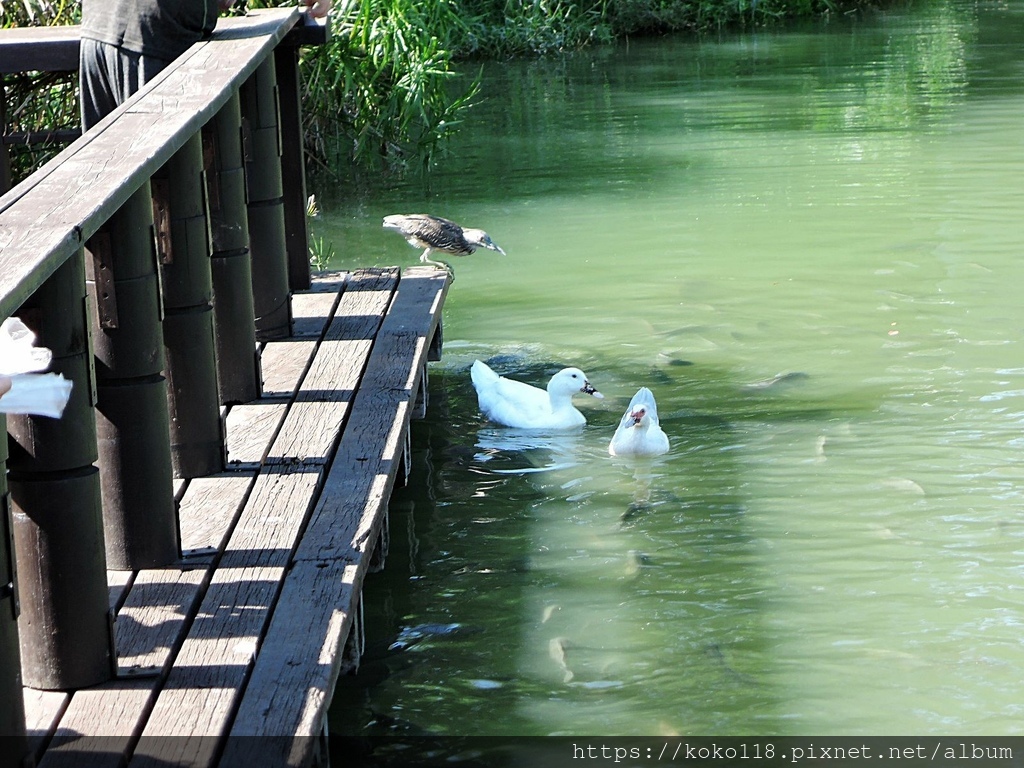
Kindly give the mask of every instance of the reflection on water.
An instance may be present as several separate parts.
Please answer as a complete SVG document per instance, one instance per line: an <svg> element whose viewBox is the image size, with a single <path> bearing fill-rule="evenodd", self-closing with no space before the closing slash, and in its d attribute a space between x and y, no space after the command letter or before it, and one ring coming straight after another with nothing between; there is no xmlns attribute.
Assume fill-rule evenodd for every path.
<svg viewBox="0 0 1024 768"><path fill-rule="evenodd" d="M445 311L445 359L432 368L430 413L414 430L414 483L394 497L390 567L367 581L368 651L361 674L339 684L331 729L397 739L414 734L774 734L1017 733L1023 712L1016 672L1024 663L1022 469L1024 394L1021 331L1024 88L1018 60L1024 17L1021 6L952 1L816 29L715 39L638 41L557 61L488 65L484 102L449 160L426 180L330 203L323 233L351 256L341 267L411 262L417 255L379 230L381 215L424 210L485 228L509 253L461 259ZM468 371L472 360L506 354L510 376L540 385L563 364L581 366L608 400L579 399L589 425L571 435L538 435L495 427L479 417ZM610 458L606 447L625 405L639 385L652 388L672 451L645 464Z"/></svg>

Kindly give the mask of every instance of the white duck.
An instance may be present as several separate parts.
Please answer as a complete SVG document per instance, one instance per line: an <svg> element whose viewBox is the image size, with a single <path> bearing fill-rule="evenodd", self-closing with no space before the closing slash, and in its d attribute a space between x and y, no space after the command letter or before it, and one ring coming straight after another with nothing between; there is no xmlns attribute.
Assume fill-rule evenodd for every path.
<svg viewBox="0 0 1024 768"><path fill-rule="evenodd" d="M659 424L654 396L648 388L642 386L632 399L609 445L609 453L613 456L653 456L663 454L669 450L669 440Z"/></svg>
<svg viewBox="0 0 1024 768"><path fill-rule="evenodd" d="M546 390L500 376L478 359L471 368L471 378L477 393L480 410L491 420L506 426L527 429L568 429L584 425L586 420L583 414L572 405L572 396L577 393L589 394L597 398L604 398L589 382L583 371L577 368L565 368L551 377Z"/></svg>

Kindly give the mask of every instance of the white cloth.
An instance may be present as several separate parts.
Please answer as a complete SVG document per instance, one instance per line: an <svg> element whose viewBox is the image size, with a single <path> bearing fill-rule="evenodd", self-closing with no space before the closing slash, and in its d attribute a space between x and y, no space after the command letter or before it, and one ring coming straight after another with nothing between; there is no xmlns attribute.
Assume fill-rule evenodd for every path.
<svg viewBox="0 0 1024 768"><path fill-rule="evenodd" d="M38 415L56 418L61 416L70 396L73 384L58 373L37 373L51 366L52 354L49 349L34 346L35 335L18 317L12 317L5 320L0 327L0 374L11 379L11 389L0 397L0 413Z"/></svg>

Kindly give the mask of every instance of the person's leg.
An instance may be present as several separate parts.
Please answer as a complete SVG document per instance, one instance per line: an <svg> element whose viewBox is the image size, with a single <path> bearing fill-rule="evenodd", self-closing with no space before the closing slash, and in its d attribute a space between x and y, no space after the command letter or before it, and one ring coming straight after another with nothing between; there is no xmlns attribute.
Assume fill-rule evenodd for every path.
<svg viewBox="0 0 1024 768"><path fill-rule="evenodd" d="M110 65L117 52L117 48L90 39L82 38L80 46L80 101L83 131L93 126L118 105L120 88L115 85Z"/></svg>
<svg viewBox="0 0 1024 768"><path fill-rule="evenodd" d="M166 60L127 51L111 45L83 38L80 51L80 86L83 130L87 130L129 98L167 66Z"/></svg>

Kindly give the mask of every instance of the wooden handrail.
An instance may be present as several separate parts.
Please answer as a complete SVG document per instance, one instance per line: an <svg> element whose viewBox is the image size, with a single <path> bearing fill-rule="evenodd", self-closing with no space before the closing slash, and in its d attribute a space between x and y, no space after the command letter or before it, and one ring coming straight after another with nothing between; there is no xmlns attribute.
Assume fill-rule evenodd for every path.
<svg viewBox="0 0 1024 768"><path fill-rule="evenodd" d="M77 71L79 63L80 26L76 25L59 25L61 26L8 28L0 30L0 75L34 71L45 72L63 72ZM285 45L321 45L328 41L330 30L326 19L315 19L303 14L301 23L295 24L281 43ZM227 20L222 20L219 25L224 25Z"/></svg>
<svg viewBox="0 0 1024 768"><path fill-rule="evenodd" d="M298 9L280 9L221 19L211 39L196 44L138 93L31 176L0 198L0 318L9 316L76 250L159 168L192 136L205 125L301 18Z"/></svg>

